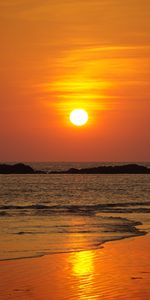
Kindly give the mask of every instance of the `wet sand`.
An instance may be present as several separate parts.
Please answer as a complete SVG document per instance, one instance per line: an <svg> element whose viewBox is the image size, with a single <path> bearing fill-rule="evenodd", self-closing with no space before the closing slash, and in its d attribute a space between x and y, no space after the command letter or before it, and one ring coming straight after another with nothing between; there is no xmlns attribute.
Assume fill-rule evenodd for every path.
<svg viewBox="0 0 150 300"><path fill-rule="evenodd" d="M31 300L71 300L75 299L86 300L98 299L117 300L131 299L138 300L146 300L150 299L150 235L146 235L141 237L121 240L116 242L111 242L104 244L102 249L71 253L50 255L39 258L29 259L24 259L9 261L0 261L0 299L3 300Z"/></svg>

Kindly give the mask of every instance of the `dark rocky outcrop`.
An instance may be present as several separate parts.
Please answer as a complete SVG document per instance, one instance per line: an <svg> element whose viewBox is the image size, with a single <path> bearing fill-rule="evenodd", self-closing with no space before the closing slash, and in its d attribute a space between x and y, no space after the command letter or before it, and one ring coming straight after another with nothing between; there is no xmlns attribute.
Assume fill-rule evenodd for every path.
<svg viewBox="0 0 150 300"><path fill-rule="evenodd" d="M39 174L41 173L42 174L46 172L42 171L34 170L31 166L23 164L24 163L18 163L13 165L9 164L0 164L0 174Z"/></svg>
<svg viewBox="0 0 150 300"><path fill-rule="evenodd" d="M150 174L150 168L146 167L142 165L132 164L126 164L128 165L108 166L102 166L90 168L85 168L81 169L71 168L69 170L63 171L52 171L48 173L51 174ZM47 174L47 172L40 170L34 170L31 166L23 164L24 163L18 163L13 165L11 164L0 164L0 174Z"/></svg>
<svg viewBox="0 0 150 300"><path fill-rule="evenodd" d="M53 172L49 172L52 174L150 174L150 168L145 167L145 166L134 164L127 164L127 165L109 166L102 166L90 168L85 168L81 169L71 168L69 170L65 171Z"/></svg>

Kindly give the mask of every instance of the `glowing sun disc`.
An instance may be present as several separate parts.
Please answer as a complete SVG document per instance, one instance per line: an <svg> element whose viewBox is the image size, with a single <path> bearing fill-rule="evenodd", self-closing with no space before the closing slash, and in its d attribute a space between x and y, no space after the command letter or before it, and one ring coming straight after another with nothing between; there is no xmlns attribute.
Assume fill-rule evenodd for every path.
<svg viewBox="0 0 150 300"><path fill-rule="evenodd" d="M77 109L73 110L70 114L70 119L71 123L77 126L82 126L86 124L88 120L88 113L83 109Z"/></svg>

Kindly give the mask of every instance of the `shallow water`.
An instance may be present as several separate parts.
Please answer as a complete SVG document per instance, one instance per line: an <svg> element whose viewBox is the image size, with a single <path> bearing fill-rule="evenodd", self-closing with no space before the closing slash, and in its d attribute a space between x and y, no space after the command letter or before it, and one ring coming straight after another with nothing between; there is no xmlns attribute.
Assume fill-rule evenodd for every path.
<svg viewBox="0 0 150 300"><path fill-rule="evenodd" d="M150 175L71 175L67 174L55 175L35 175L0 175L0 233L1 243L0 260L8 259L38 256L50 253L68 252L99 248L102 243L111 240L116 240L127 237L136 236L149 232L150 226ZM40 169L67 169L70 165L44 164L40 164ZM84 165L77 165L78 168ZM39 168L37 163L36 167Z"/></svg>

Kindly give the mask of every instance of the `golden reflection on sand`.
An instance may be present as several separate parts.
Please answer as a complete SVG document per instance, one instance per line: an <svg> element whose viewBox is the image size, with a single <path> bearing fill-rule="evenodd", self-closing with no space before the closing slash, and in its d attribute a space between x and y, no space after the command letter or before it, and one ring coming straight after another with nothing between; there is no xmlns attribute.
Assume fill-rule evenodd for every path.
<svg viewBox="0 0 150 300"><path fill-rule="evenodd" d="M94 286L94 275L95 271L94 264L94 251L82 251L80 252L72 253L69 257L68 259L71 265L72 276L76 277L76 291L78 295L78 299L82 300L87 299L97 299L97 297L93 294Z"/></svg>
<svg viewBox="0 0 150 300"><path fill-rule="evenodd" d="M149 287L150 281L150 235L137 238L127 239L116 242L106 243L102 249L77 252L45 256L41 258L27 259L0 262L0 300L88 300L146 300L150 299L150 291ZM80 242L83 246L84 241L81 237ZM75 240L75 236L71 241Z"/></svg>
<svg viewBox="0 0 150 300"><path fill-rule="evenodd" d="M73 274L75 274L78 278L82 278L84 276L92 277L93 275L94 270L93 261L93 255L92 251L80 251L82 252L77 252L72 255L72 268Z"/></svg>

